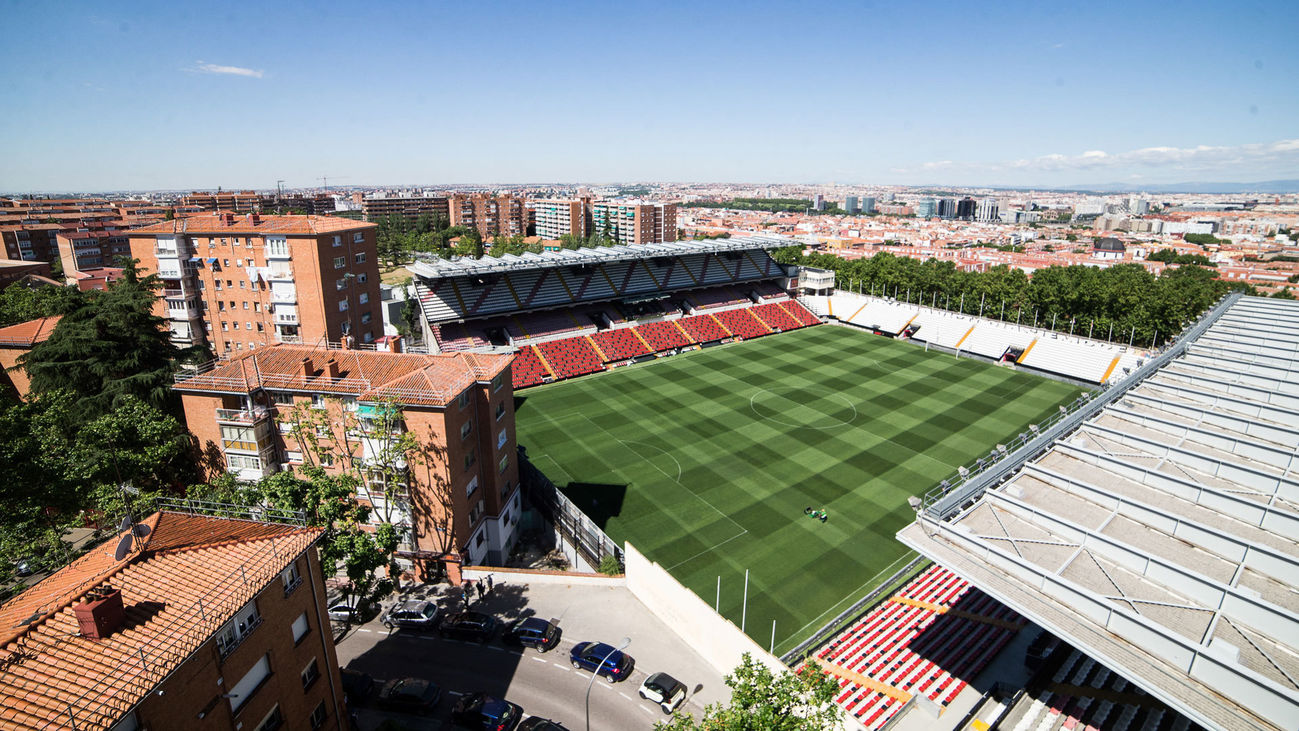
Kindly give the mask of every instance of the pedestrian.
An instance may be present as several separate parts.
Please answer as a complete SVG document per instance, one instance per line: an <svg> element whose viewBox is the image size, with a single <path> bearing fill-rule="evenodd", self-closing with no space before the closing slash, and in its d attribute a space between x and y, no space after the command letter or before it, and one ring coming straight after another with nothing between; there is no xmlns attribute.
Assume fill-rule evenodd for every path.
<svg viewBox="0 0 1299 731"><path fill-rule="evenodd" d="M484 583L481 579L475 583L475 584L479 600L481 601L484 597L485 593Z"/></svg>
<svg viewBox="0 0 1299 731"><path fill-rule="evenodd" d="M493 587L493 579L490 573L486 578L487 592L490 593Z"/></svg>
<svg viewBox="0 0 1299 731"><path fill-rule="evenodd" d="M470 606L471 596L469 589L466 587L462 589L462 599L464 606L465 610L468 610Z"/></svg>

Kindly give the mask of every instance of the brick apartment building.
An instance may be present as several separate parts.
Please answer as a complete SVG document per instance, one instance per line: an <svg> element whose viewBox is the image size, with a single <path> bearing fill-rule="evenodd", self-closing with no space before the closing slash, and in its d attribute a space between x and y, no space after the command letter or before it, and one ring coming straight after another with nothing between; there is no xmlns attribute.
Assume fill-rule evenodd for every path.
<svg viewBox="0 0 1299 731"><path fill-rule="evenodd" d="M253 191L232 192L228 191L219 192L195 192L182 196L178 205L188 207L195 207L205 211L232 211L236 213L244 213L261 212L263 209L264 197Z"/></svg>
<svg viewBox="0 0 1299 731"><path fill-rule="evenodd" d="M52 272L49 262L13 260L0 258L0 290L16 284L21 285L25 283L31 286L39 286L34 283L57 283L49 278Z"/></svg>
<svg viewBox="0 0 1299 731"><path fill-rule="evenodd" d="M592 203L592 228L595 233L607 233L620 244L632 245L675 241L677 230L677 204L634 200L605 200Z"/></svg>
<svg viewBox="0 0 1299 731"><path fill-rule="evenodd" d="M23 399L29 390L30 382L24 368L19 365L20 360L37 343L42 342L48 338L60 320L61 316L40 318L6 327L0 329L0 398L5 397Z"/></svg>
<svg viewBox="0 0 1299 731"><path fill-rule="evenodd" d="M526 235L529 217L524 197L515 195L465 194L452 194L449 199L450 225L475 228L484 239L489 239L498 235Z"/></svg>
<svg viewBox="0 0 1299 731"><path fill-rule="evenodd" d="M4 216L6 220L0 224L0 260L52 262L57 256L56 234L64 228L56 223L39 222L35 219L28 219L23 215Z"/></svg>
<svg viewBox="0 0 1299 731"><path fill-rule="evenodd" d="M565 235L585 237L591 233L591 199L587 197L568 199L540 199L532 201L531 205L535 219L535 234L543 240L555 240Z"/></svg>
<svg viewBox="0 0 1299 731"><path fill-rule="evenodd" d="M398 215L412 222L425 215L439 217L444 221L450 222L449 198L442 196L418 196L362 197L357 193L364 220L374 222L391 215Z"/></svg>
<svg viewBox="0 0 1299 731"><path fill-rule="evenodd" d="M173 340L179 344L205 344L219 355L230 355L278 342L338 342L348 338L358 343L369 343L383 335L375 234L376 224L332 217L219 213L166 221L130 231L131 255L139 260L142 273L157 273L166 285L155 312L169 319Z"/></svg>
<svg viewBox="0 0 1299 731"><path fill-rule="evenodd" d="M322 530L295 524L212 517L165 510L144 519L137 531L109 539L0 607L0 728L13 729L264 731L272 728L345 730L349 725L326 607L326 594L315 545Z"/></svg>
<svg viewBox="0 0 1299 731"><path fill-rule="evenodd" d="M511 549L521 511L510 366L512 355L467 353L433 355L319 348L283 344L259 349L216 364L210 371L182 376L175 387L182 399L186 422L205 454L220 456L206 467L215 474L228 470L245 479L255 479L313 459L313 449L293 427L299 410L318 409L328 418L330 434L312 429L312 437L336 448L326 467L337 471L352 466L365 477L357 495L375 507L375 517L405 527L401 557L425 578L440 560L476 562L501 560ZM381 432L388 429L409 433L419 445L417 452L403 456L405 483L384 485L385 476L365 467L387 457ZM398 409L398 418L375 416L385 409Z"/></svg>
<svg viewBox="0 0 1299 731"><path fill-rule="evenodd" d="M88 231L60 231L55 236L58 254L66 280L71 283L79 279L78 274L95 271L108 267L117 267L119 257L131 257L130 237L126 230L111 231L103 230Z"/></svg>

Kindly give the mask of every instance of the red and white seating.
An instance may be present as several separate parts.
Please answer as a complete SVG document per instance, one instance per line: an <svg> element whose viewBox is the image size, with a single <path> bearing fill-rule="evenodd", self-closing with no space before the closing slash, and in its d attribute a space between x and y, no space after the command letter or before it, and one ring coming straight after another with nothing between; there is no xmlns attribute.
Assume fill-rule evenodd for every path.
<svg viewBox="0 0 1299 731"><path fill-rule="evenodd" d="M636 357L649 354L650 352L643 342L633 333L631 327L601 331L590 336L606 357L606 362L625 360Z"/></svg>
<svg viewBox="0 0 1299 731"><path fill-rule="evenodd" d="M684 347L692 344L683 331L670 321L659 321L637 325L636 330L650 345L657 352L670 349Z"/></svg>
<svg viewBox="0 0 1299 731"><path fill-rule="evenodd" d="M604 370L602 360L585 337L573 337L539 343L535 346L544 357L554 373L559 378L568 378Z"/></svg>

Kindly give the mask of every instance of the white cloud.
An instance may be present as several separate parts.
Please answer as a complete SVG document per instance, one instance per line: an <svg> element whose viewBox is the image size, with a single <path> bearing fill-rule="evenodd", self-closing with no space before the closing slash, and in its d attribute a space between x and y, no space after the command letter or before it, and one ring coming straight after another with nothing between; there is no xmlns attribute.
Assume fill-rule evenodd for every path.
<svg viewBox="0 0 1299 731"><path fill-rule="evenodd" d="M1115 153L1093 150L1071 155L1056 153L1029 158L991 163L940 161L923 163L919 168L924 171L940 170L985 176L1006 173L1058 173L1089 172L1123 174L1138 170L1193 174L1220 174L1251 169L1299 169L1299 138L1272 142L1227 146L1201 145L1183 148L1167 146L1156 146Z"/></svg>
<svg viewBox="0 0 1299 731"><path fill-rule="evenodd" d="M255 78L263 78L264 74L263 70L258 70L235 66L223 65L207 63L201 60L196 62L196 66L189 70L200 73L241 76Z"/></svg>

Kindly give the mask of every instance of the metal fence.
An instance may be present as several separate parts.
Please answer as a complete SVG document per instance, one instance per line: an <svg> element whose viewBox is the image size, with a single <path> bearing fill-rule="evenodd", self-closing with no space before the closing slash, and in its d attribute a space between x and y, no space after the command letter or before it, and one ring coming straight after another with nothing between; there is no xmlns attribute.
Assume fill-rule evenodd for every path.
<svg viewBox="0 0 1299 731"><path fill-rule="evenodd" d="M520 474L531 501L592 566L598 568L605 556L613 556L622 570L624 558L621 546L607 535L584 513L555 486L553 482L528 461L521 451L520 456Z"/></svg>

